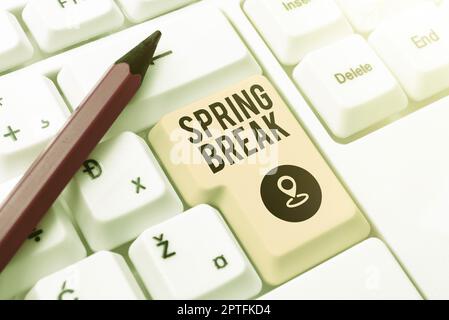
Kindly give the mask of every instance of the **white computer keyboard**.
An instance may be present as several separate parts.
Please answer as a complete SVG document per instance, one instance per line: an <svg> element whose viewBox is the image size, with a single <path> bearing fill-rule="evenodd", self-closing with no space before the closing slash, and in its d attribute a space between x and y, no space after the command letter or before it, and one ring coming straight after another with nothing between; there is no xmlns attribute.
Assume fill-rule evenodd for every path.
<svg viewBox="0 0 449 320"><path fill-rule="evenodd" d="M116 59L156 28L164 33L151 72L139 92L23 247L0 275L0 299L264 299L449 299L449 257L445 251L449 241L449 153L444 146L449 137L449 0L201 0L0 0L0 195L1 201L107 68ZM257 231L257 223L245 229L240 225L249 222L242 217L223 217L219 211L206 203L191 208L182 197L171 173L156 155L159 146L146 140L148 130L160 122L163 116L259 74L270 79L371 225L359 220L344 232L355 235L349 239L335 236L338 224L314 238L313 247L293 237L287 246L263 259L247 244L245 232L271 239ZM305 247L307 259L302 258L300 248ZM242 181L251 189L253 181Z"/></svg>

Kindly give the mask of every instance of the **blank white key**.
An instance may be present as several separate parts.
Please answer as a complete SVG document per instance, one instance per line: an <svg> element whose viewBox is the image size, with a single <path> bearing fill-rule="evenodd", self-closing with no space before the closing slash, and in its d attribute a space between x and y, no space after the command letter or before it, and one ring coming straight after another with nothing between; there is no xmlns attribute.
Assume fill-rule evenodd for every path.
<svg viewBox="0 0 449 320"><path fill-rule="evenodd" d="M39 281L26 296L26 300L143 300L144 296L125 261L121 255L105 251L102 251L95 254L47 277Z"/></svg>
<svg viewBox="0 0 449 320"><path fill-rule="evenodd" d="M283 65L293 65L297 63L309 52L323 46L352 33L352 28L341 11L333 0L304 0L290 1L268 0L247 0L244 5L245 10L263 37L274 52Z"/></svg>
<svg viewBox="0 0 449 320"><path fill-rule="evenodd" d="M8 76L0 78L0 182L19 175L23 172L57 132L64 123L69 113L68 109L53 83L47 78L39 75L29 74L23 74L15 76Z"/></svg>
<svg viewBox="0 0 449 320"><path fill-rule="evenodd" d="M156 29L160 29L163 35L155 55L164 56L154 61L155 65L150 67L151 77L146 77L140 90L115 123L110 131L110 135L125 131L138 132L154 125L163 115L216 91L256 74L260 74L261 70L229 23L221 12L208 6L198 4L186 8L155 23L150 21L95 43L88 47L85 52L69 60L58 75L58 83L73 108L77 107L91 89L113 62Z"/></svg>
<svg viewBox="0 0 449 320"><path fill-rule="evenodd" d="M449 267L449 254L447 249L449 245L449 203L448 199L449 189L449 150L446 146L449 139L449 96L437 102L358 140L345 145L337 145L333 142L333 150L327 155L370 219L385 239L411 277L417 284L427 299L449 299L449 278L447 274Z"/></svg>
<svg viewBox="0 0 449 320"><path fill-rule="evenodd" d="M443 10L444 14L446 14L446 17L449 13L449 1L445 0L440 0L441 4L440 6L440 10Z"/></svg>
<svg viewBox="0 0 449 320"><path fill-rule="evenodd" d="M366 34L371 32L383 21L389 19L393 19L400 13L415 7L420 4L427 2L436 2L439 0L336 0L352 25L357 32Z"/></svg>
<svg viewBox="0 0 449 320"><path fill-rule="evenodd" d="M121 26L124 22L124 18L118 7L113 0L40 0L29 2L23 11L22 15L25 22L42 50L49 52L54 52L113 30Z"/></svg>
<svg viewBox="0 0 449 320"><path fill-rule="evenodd" d="M104 142L97 147L76 175L72 184L69 196L69 203L80 228L91 248L95 251L112 249L134 239L142 232L149 227L170 218L183 211L183 205L168 181L149 148L141 138L134 134L128 132L108 141Z"/></svg>
<svg viewBox="0 0 449 320"><path fill-rule="evenodd" d="M358 35L353 35L334 44L315 51L309 54L305 58L294 71L294 79L328 126L335 135L341 138L346 138L370 126L407 107L408 99L396 80L384 64L377 56L364 39Z"/></svg>
<svg viewBox="0 0 449 320"><path fill-rule="evenodd" d="M141 22L178 8L189 3L191 3L196 0L118 0L126 15L129 19L135 22Z"/></svg>
<svg viewBox="0 0 449 320"><path fill-rule="evenodd" d="M372 238L356 246L274 290L260 298L268 300L313 300L317 299L372 300L393 300L397 299L404 300L416 300L421 299L420 295L387 248L380 240Z"/></svg>
<svg viewBox="0 0 449 320"><path fill-rule="evenodd" d="M39 279L79 260L86 256L86 251L69 219L67 212L58 200L47 214L42 221L31 234L11 261L0 274L0 299L9 299L28 290ZM18 179L14 179L0 185L0 203L4 200L18 181Z"/></svg>
<svg viewBox="0 0 449 320"><path fill-rule="evenodd" d="M0 29L1 33L0 50L0 72L16 66L25 62L33 56L34 50L25 33L14 16L8 12L0 10Z"/></svg>
<svg viewBox="0 0 449 320"><path fill-rule="evenodd" d="M261 290L261 283L260 279L217 211L208 205L199 205L166 222L151 228L146 231L131 245L129 253L131 259L152 297L156 299L247 299L256 295Z"/></svg>
<svg viewBox="0 0 449 320"><path fill-rule="evenodd" d="M399 80L407 93L413 100L421 101L449 88L449 19L434 5L429 3L415 8L400 15L395 19L389 20L383 23L371 34L369 41Z"/></svg>

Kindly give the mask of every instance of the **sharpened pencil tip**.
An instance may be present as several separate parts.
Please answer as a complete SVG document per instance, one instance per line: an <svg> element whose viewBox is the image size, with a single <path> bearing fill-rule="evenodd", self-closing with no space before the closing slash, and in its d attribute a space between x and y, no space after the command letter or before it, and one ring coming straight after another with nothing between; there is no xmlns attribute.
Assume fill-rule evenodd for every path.
<svg viewBox="0 0 449 320"><path fill-rule="evenodd" d="M161 31L157 30L159 31L156 31L147 38L141 43L143 43L147 46L152 46L154 45L156 47L162 35Z"/></svg>
<svg viewBox="0 0 449 320"><path fill-rule="evenodd" d="M116 62L116 64L123 63L127 63L130 67L131 73L141 75L142 79L143 79L148 69L149 65L153 62L153 58L158 44L162 34L160 31L156 31L131 50Z"/></svg>

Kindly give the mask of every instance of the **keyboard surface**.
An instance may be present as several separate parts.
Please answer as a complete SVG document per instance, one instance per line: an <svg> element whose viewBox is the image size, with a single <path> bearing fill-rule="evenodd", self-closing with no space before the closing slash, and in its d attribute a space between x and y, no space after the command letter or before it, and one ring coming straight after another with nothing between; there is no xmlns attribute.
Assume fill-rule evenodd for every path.
<svg viewBox="0 0 449 320"><path fill-rule="evenodd" d="M202 0L4 0L0 2L0 185L1 202L30 164L45 147L112 62L157 28L164 33L149 73L140 90L6 269L0 275L0 299L423 299L449 299L448 259L449 153L444 146L449 136L447 123L449 98L449 0Z"/></svg>

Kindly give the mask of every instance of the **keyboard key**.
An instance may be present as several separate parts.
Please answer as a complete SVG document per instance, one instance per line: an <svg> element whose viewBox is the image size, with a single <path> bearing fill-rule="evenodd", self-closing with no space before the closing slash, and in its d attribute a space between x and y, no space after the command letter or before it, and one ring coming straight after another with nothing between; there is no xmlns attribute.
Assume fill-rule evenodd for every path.
<svg viewBox="0 0 449 320"><path fill-rule="evenodd" d="M125 13L128 18L134 22L140 22L157 16L178 8L182 6L190 3L195 0L118 0Z"/></svg>
<svg viewBox="0 0 449 320"><path fill-rule="evenodd" d="M357 133L406 108L408 104L407 97L394 77L361 36L354 35L336 43L310 53L305 58L294 71L294 79L324 121L334 134L340 138L346 138Z"/></svg>
<svg viewBox="0 0 449 320"><path fill-rule="evenodd" d="M258 294L261 288L261 282L258 276L217 211L208 205L200 205L166 222L151 228L144 232L131 246L129 254L131 259L152 297L157 299L248 299Z"/></svg>
<svg viewBox="0 0 449 320"><path fill-rule="evenodd" d="M289 65L297 64L307 53L348 35L352 33L352 28L334 1L335 0L316 0L312 1L308 0L287 1L271 0L247 0L244 4L244 9L256 27L273 51L282 64Z"/></svg>
<svg viewBox="0 0 449 320"><path fill-rule="evenodd" d="M332 142L331 157L332 164L342 177L354 196L363 207L366 214L382 235L405 269L421 290L426 299L449 299L449 278L447 274L449 267L449 255L447 251L449 244L448 228L449 224L449 204L448 200L449 188L449 153L446 147L449 134L447 119L449 119L449 99L445 98L439 101L354 142L344 145L338 145Z"/></svg>
<svg viewBox="0 0 449 320"><path fill-rule="evenodd" d="M144 296L125 261L122 256L109 252L103 251L95 254L47 277L39 281L26 296L26 300L143 300Z"/></svg>
<svg viewBox="0 0 449 320"><path fill-rule="evenodd" d="M356 31L360 33L367 34L371 32L383 21L389 19L393 19L400 13L413 8L420 4L427 2L437 2L437 0L360 0L336 0L339 5Z"/></svg>
<svg viewBox="0 0 449 320"><path fill-rule="evenodd" d="M134 239L147 228L170 218L183 211L182 203L171 186L145 142L139 137L131 133L124 133L119 136L103 143L98 146L86 161L75 177L67 198L74 214L75 219L91 248L95 251L113 249L125 243Z"/></svg>
<svg viewBox="0 0 449 320"><path fill-rule="evenodd" d="M2 36L0 43L0 72L17 66L29 60L33 55L34 50L25 33L15 17L10 13L0 10L0 28Z"/></svg>
<svg viewBox="0 0 449 320"><path fill-rule="evenodd" d="M0 78L0 183L19 175L24 171L58 131L65 121L69 113L68 109L53 83L47 78L39 75L29 74L22 74L18 76L8 76Z"/></svg>
<svg viewBox="0 0 449 320"><path fill-rule="evenodd" d="M449 88L449 21L434 4L426 4L404 13L393 20L389 20L382 24L371 34L369 41L399 80L409 97L416 101L421 101Z"/></svg>
<svg viewBox="0 0 449 320"><path fill-rule="evenodd" d="M79 260L86 256L86 251L73 226L70 221L68 214L61 203L58 200L42 221L31 234L11 261L0 274L0 299L10 299L19 294L23 293L36 283L39 279ZM18 181L18 179L14 179L0 185L0 203L6 198Z"/></svg>
<svg viewBox="0 0 449 320"><path fill-rule="evenodd" d="M159 58L154 61L155 65L150 70L152 76L146 78L139 92L123 112L110 131L110 136L125 131L139 132L154 125L163 115L204 96L254 74L260 74L261 70L225 17L217 10L207 6L196 5L182 10L159 23L148 22L115 35L93 45L82 54L69 60L58 75L58 83L73 108L77 107L112 62L117 59L139 41L158 28L163 34L156 53Z"/></svg>
<svg viewBox="0 0 449 320"><path fill-rule="evenodd" d="M124 17L113 0L78 1L76 0L41 0L39 1L30 1L23 11L22 15L24 21L42 50L51 53L68 47L118 28L124 23Z"/></svg>
<svg viewBox="0 0 449 320"><path fill-rule="evenodd" d="M387 248L380 240L372 238L344 252L310 271L279 287L259 299L266 300L391 300L417 300L422 298Z"/></svg>
<svg viewBox="0 0 449 320"><path fill-rule="evenodd" d="M191 206L203 203L209 203L221 211L240 241L264 280L270 284L277 285L284 282L365 238L369 234L370 226L292 114L268 81L264 77L256 76L215 95L172 113L161 120L150 132L149 141L186 203Z"/></svg>

